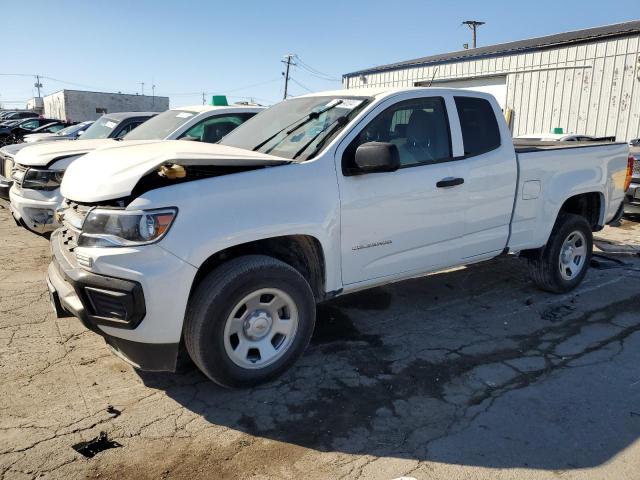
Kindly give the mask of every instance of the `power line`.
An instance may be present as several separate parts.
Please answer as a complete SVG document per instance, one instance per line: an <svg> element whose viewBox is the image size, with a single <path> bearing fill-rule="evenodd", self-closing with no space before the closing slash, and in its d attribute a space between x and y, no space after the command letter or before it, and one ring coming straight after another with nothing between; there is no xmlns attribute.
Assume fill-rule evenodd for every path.
<svg viewBox="0 0 640 480"><path fill-rule="evenodd" d="M310 74L318 78L328 81L332 81L339 82L339 79L332 75L327 74L316 69L305 62L298 56L296 54L296 59L299 66L305 70Z"/></svg>
<svg viewBox="0 0 640 480"><path fill-rule="evenodd" d="M290 81L291 81L308 92L313 93L313 90L301 83L292 77L290 77Z"/></svg>
<svg viewBox="0 0 640 480"><path fill-rule="evenodd" d="M221 93L227 94L263 85L280 81L280 77L244 86L231 89L221 89L209 91L205 91L206 94L212 94ZM188 96L201 95L202 91L197 92L172 92L166 93L163 95L172 96Z"/></svg>

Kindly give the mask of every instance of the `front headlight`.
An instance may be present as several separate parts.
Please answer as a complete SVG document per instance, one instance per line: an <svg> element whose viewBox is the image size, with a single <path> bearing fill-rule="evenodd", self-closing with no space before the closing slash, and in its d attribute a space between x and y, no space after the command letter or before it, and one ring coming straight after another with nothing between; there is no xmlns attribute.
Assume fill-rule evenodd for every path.
<svg viewBox="0 0 640 480"><path fill-rule="evenodd" d="M24 174L22 178L22 188L40 190L54 190L60 187L64 173L64 171L58 170L41 169L29 168Z"/></svg>
<svg viewBox="0 0 640 480"><path fill-rule="evenodd" d="M95 209L90 211L83 223L82 231L78 239L78 246L89 247L119 247L143 245L155 242L161 239L169 229L177 214L176 207L156 210L138 211Z"/></svg>

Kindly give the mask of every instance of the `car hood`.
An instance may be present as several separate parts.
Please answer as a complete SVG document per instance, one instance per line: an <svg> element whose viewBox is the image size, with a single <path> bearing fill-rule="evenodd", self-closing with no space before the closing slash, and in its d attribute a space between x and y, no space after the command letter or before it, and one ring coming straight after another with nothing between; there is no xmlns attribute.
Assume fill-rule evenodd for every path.
<svg viewBox="0 0 640 480"><path fill-rule="evenodd" d="M142 177L162 166L176 163L186 167L191 166L207 167L211 166L230 167L236 172L244 167L248 169L261 166L282 165L290 161L275 156L227 146L178 140L135 142L125 142L113 148L96 150L71 164L65 173L61 188L64 197L82 203L91 203L122 198L129 196Z"/></svg>
<svg viewBox="0 0 640 480"><path fill-rule="evenodd" d="M73 140L50 142L37 143L21 150L15 157L15 162L22 165L29 166L45 166L54 161L63 158L72 156L83 155L98 148L117 143L116 141L108 139L92 139L88 140Z"/></svg>
<svg viewBox="0 0 640 480"><path fill-rule="evenodd" d="M41 141L45 139L51 139L51 137L57 136L53 133L34 133L32 134L27 134L23 137L23 141L26 142L32 142ZM60 137L58 138L62 138L64 137Z"/></svg>
<svg viewBox="0 0 640 480"><path fill-rule="evenodd" d="M1 148L0 151L4 156L7 156L12 158L21 150L30 145L23 143L19 144L12 144Z"/></svg>

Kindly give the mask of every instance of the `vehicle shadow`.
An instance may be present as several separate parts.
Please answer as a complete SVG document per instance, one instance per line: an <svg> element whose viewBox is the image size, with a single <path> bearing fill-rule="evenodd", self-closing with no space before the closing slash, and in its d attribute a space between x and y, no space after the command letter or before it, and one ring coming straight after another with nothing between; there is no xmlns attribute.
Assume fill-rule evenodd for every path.
<svg viewBox="0 0 640 480"><path fill-rule="evenodd" d="M625 258L620 267L593 268L583 285L570 295L556 296L539 292L529 283L525 266L519 259L509 258L408 281L338 299L319 306L316 331L307 353L284 377L257 388L232 391L217 387L193 366L176 375L139 373L146 386L165 390L170 397L209 422L254 435L319 450L493 467L550 469L589 468L606 462L636 441L640 433L640 375L634 366L640 364L640 294L637 288L639 261Z"/></svg>

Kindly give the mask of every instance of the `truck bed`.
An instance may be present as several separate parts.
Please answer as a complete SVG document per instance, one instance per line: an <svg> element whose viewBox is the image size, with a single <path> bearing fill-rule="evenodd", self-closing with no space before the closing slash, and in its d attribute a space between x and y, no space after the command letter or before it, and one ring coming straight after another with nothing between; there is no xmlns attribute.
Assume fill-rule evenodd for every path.
<svg viewBox="0 0 640 480"><path fill-rule="evenodd" d="M546 242L560 208L567 198L587 192L597 192L600 196L600 204L606 207L600 211L599 225L605 225L616 213L624 196L623 190L629 148L626 143L598 142L549 142L526 140L518 140L514 142L518 164L518 185L509 246L513 251L542 247Z"/></svg>
<svg viewBox="0 0 640 480"><path fill-rule="evenodd" d="M529 152L578 148L584 148L617 145L627 145L622 142L598 141L584 141L580 142L574 141L546 141L522 139L514 139L513 142L516 153L525 153Z"/></svg>

